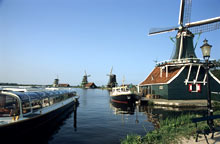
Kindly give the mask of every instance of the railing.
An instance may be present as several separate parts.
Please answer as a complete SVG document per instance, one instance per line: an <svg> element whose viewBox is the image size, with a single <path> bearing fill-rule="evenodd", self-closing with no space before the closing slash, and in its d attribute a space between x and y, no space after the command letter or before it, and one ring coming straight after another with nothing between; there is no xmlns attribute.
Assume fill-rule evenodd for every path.
<svg viewBox="0 0 220 144"><path fill-rule="evenodd" d="M205 63L205 60L200 58L186 58L182 59L177 59L167 60L159 62L156 63L156 66L171 65L181 65L185 64L190 63L202 64ZM210 59L209 62L212 63L216 62L216 60L212 59Z"/></svg>

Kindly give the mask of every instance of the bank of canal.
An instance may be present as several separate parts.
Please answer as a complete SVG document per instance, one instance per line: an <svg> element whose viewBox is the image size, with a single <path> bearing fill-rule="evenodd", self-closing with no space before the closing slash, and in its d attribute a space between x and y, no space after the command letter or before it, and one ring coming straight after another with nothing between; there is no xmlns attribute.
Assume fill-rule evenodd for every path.
<svg viewBox="0 0 220 144"><path fill-rule="evenodd" d="M167 117L173 117L178 116L182 114L193 113L202 113L205 111L203 109L199 110L194 109L194 111L190 110L182 110L177 108L171 109L165 109L162 107L153 107L141 106L131 105L133 106L120 105L110 102L109 91L105 90L97 89L83 89L77 88L75 89L80 97L78 107L73 108L73 112L66 118L60 123L57 123L52 127L46 130L41 131L27 140L28 144L31 139L31 143L54 144L70 144L74 143L81 144L97 144L101 143L110 144L119 144L122 140L126 138L128 134L136 134L143 137L149 132L155 129L158 125L159 119L164 119Z"/></svg>

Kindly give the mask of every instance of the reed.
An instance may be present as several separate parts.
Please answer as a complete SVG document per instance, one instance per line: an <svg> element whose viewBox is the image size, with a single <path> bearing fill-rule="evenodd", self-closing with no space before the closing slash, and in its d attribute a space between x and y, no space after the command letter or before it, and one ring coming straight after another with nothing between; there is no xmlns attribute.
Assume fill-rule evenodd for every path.
<svg viewBox="0 0 220 144"><path fill-rule="evenodd" d="M177 143L181 143L181 140L183 137L188 139L193 135L195 134L196 130L195 126L191 121L190 119L198 116L190 114L184 114L186 115L181 115L177 117L169 118L164 119L159 122L160 126L160 128L154 130L149 132L144 136L136 135L127 135L127 137L125 139L121 140L121 144L161 144L166 144ZM203 123L202 122L201 127L205 126L205 123Z"/></svg>

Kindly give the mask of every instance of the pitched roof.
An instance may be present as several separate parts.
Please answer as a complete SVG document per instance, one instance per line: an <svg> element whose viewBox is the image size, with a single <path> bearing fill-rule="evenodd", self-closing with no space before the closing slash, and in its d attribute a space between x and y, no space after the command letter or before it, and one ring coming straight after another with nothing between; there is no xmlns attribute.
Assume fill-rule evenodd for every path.
<svg viewBox="0 0 220 144"><path fill-rule="evenodd" d="M172 69L168 70L168 74L166 78L166 72L165 68L163 71L162 69L162 78L161 75L161 67L155 67L154 69L143 82L141 82L140 86L143 85L157 84L166 83L170 80L175 76L176 76L179 71L180 71L181 67L175 67L175 69Z"/></svg>
<svg viewBox="0 0 220 144"><path fill-rule="evenodd" d="M88 88L92 86L93 84L96 88L96 86L94 82L89 83L85 84L85 87L89 87Z"/></svg>
<svg viewBox="0 0 220 144"><path fill-rule="evenodd" d="M69 87L71 85L67 84L58 84L59 87Z"/></svg>

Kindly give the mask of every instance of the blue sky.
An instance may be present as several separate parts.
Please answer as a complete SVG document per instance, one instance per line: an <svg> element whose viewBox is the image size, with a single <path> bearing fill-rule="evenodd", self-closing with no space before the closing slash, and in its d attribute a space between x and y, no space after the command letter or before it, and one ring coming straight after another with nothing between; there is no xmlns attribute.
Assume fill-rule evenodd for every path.
<svg viewBox="0 0 220 144"><path fill-rule="evenodd" d="M137 84L145 79L155 66L154 60L162 61L170 59L174 46L169 37L174 37L177 32L171 32L153 36L148 36L149 29L153 27L168 27L178 25L179 7L180 0L171 0L167 1L161 0L18 0L0 0L0 82L11 82L27 84L51 84L58 74L61 83L68 83L72 85L77 85L81 83L85 70L90 74L89 81L94 82L98 85L105 85L108 81L106 74L110 72L111 67L113 66L113 73L117 75L117 79L118 83L122 83L123 76L125 76L125 83L130 83ZM220 16L220 0L193 0L192 7L191 22L205 19ZM212 46L211 58L216 59L220 59L220 43L219 39L220 33L220 29L211 32L203 33L200 38L196 50L197 57L202 58L200 47L206 37ZM194 42L198 39L196 35Z"/></svg>

